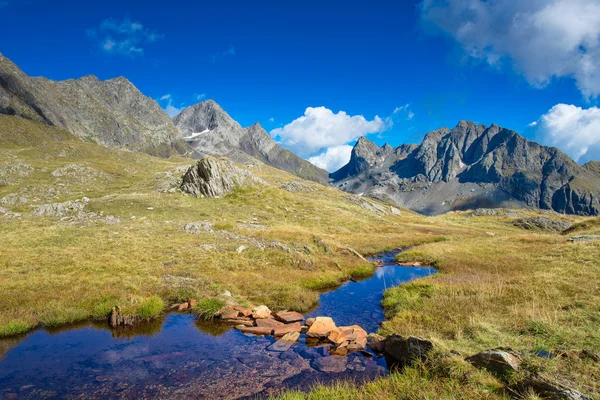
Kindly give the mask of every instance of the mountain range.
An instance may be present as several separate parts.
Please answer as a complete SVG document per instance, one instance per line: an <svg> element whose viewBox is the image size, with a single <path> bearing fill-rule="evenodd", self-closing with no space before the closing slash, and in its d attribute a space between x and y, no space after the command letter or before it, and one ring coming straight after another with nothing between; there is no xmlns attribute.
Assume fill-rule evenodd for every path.
<svg viewBox="0 0 600 400"><path fill-rule="evenodd" d="M380 147L363 137L358 140L352 151L349 163L331 175L334 186L347 191L390 201L425 214L437 214L449 211L482 207L525 207L552 210L562 213L590 215L598 215L600 211L600 163L594 162L581 166L556 148L544 146L528 140L516 132L496 125L487 126L461 120L454 129L442 128L428 133L420 145L402 145L396 148L386 145Z"/></svg>
<svg viewBox="0 0 600 400"><path fill-rule="evenodd" d="M186 108L171 120L155 100L142 94L130 81L123 77L102 81L92 75L58 82L42 77L29 77L7 58L0 54L0 113L21 117L65 129L83 140L97 143L107 147L122 148L164 157L176 154L196 158L207 155L227 157L237 162L250 163L258 161L294 174L301 178L335 186L343 190L397 204L425 214L437 214L449 211L480 207L527 207L551 210L563 213L590 215L600 215L600 163L593 162L580 166L556 148L543 146L526 139L514 131L494 125L488 126L462 121L453 129L442 128L427 134L421 144L405 144L393 149L390 145L378 146L362 136L354 146L349 163L331 175L280 146L257 122L246 129L234 120L214 101L208 100Z"/></svg>

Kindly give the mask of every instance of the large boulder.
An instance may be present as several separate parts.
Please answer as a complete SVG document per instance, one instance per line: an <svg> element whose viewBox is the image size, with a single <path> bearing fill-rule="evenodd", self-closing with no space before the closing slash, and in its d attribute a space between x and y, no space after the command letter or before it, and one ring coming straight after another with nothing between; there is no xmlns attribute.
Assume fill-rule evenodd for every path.
<svg viewBox="0 0 600 400"><path fill-rule="evenodd" d="M266 184L262 180L256 177L251 172L236 167L231 161L221 158L205 157L189 168L182 178L181 191L192 195L196 197L221 197L232 192L237 187L244 187L253 186L259 184Z"/></svg>
<svg viewBox="0 0 600 400"><path fill-rule="evenodd" d="M500 348L498 349L494 349L486 350L467 358L466 360L476 367L486 369L491 372L500 375L505 375L505 374L518 371L521 363L520 357L513 351L509 349Z"/></svg>
<svg viewBox="0 0 600 400"><path fill-rule="evenodd" d="M401 366L410 365L417 361L425 361L429 352L433 349L434 346L432 342L418 337L410 337L406 339L398 334L393 334L385 339L383 349L386 356L394 364L398 364Z"/></svg>
<svg viewBox="0 0 600 400"><path fill-rule="evenodd" d="M523 380L511 386L511 390L518 393L530 393L532 392L545 399L556 400L592 400L592 397L586 395L576 390L551 381L538 375L532 375L527 377Z"/></svg>
<svg viewBox="0 0 600 400"><path fill-rule="evenodd" d="M252 317L255 319L262 319L271 318L271 311L267 306L263 305L253 308L252 311Z"/></svg>
<svg viewBox="0 0 600 400"><path fill-rule="evenodd" d="M514 225L523 229L530 230L537 230L535 229L543 230L559 232L563 232L571 227L571 223L567 221L562 220L558 220L543 216L536 216L523 218L518 219L513 222Z"/></svg>

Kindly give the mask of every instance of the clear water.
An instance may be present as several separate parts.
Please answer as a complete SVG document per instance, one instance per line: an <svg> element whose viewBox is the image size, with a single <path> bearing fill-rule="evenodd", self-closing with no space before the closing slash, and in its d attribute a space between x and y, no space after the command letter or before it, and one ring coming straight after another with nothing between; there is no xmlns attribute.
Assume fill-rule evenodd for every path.
<svg viewBox="0 0 600 400"><path fill-rule="evenodd" d="M307 390L316 382L325 383L340 379L360 381L371 380L388 373L385 359L369 354L352 354L346 357L329 356L328 347L309 347L303 338L286 352L273 351L268 347L274 342L272 338L246 335L217 322L198 322L188 314L168 314L163 320L141 326L132 331L121 333L112 332L107 326L89 323L57 330L39 329L22 338L0 340L0 399L89 398L224 398L263 397L287 388ZM359 282L348 282L336 289L322 294L318 307L309 316L325 315L332 317L338 326L358 324L369 332L375 331L384 318L380 303L385 289L413 279L435 273L432 268L406 268L393 265L394 252L372 258L384 260L385 266L378 268L372 277Z"/></svg>

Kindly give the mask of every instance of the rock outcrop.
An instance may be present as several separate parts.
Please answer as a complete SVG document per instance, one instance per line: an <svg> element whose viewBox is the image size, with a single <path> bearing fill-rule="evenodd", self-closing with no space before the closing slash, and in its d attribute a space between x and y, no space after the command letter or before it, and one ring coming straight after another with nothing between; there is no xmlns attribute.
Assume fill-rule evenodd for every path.
<svg viewBox="0 0 600 400"><path fill-rule="evenodd" d="M7 58L0 54L0 114L14 115L62 128L86 141L93 141L105 146L146 152L154 155L167 156L174 152L184 153L189 148L181 138L177 130L166 113L152 98L144 96L131 82L122 77L101 81L94 76L90 76L62 81L55 81L42 77L29 77Z"/></svg>
<svg viewBox="0 0 600 400"><path fill-rule="evenodd" d="M258 160L268 165L294 174L304 179L311 180L325 184L329 182L328 173L282 147L257 123L248 128L244 128L234 120L215 102L210 99L186 108L178 115L173 118L173 122L194 150L198 157L209 155L214 156L224 156L236 162L249 163Z"/></svg>
<svg viewBox="0 0 600 400"><path fill-rule="evenodd" d="M182 192L190 194L197 197L221 197L232 192L237 187L245 187L257 185L264 185L265 183L248 171L237 167L230 161L226 159L218 159L211 157L204 157L188 169L188 170L183 176L180 188Z"/></svg>
<svg viewBox="0 0 600 400"><path fill-rule="evenodd" d="M527 140L516 132L495 125L488 126L462 121L453 129L444 128L428 133L420 145L403 145L394 149L387 145L380 147L362 137L357 141L348 164L330 175L336 187L354 193L361 193L374 198L388 198L400 205L425 214L437 214L449 211L484 207L493 208L498 207L515 208L522 207L552 210L562 213L588 215L598 215L600 211L600 166L596 161L580 166L556 148L543 146Z"/></svg>

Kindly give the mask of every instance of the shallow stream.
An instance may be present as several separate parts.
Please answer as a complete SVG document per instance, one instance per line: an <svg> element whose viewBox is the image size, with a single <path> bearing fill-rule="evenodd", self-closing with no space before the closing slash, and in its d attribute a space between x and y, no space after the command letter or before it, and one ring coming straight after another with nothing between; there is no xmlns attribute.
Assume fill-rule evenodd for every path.
<svg viewBox="0 0 600 400"><path fill-rule="evenodd" d="M351 354L345 357L330 356L327 347L308 347L303 334L300 341L285 352L273 351L268 347L274 342L274 338L245 335L227 325L216 322L198 322L192 315L173 313L167 315L161 320L124 333L113 332L104 324L87 323L55 330L43 329L37 330L19 339L0 340L0 399L51 398L223 398L264 397L285 389L307 390L317 382L325 383L340 379L360 381L368 381L387 374L388 370L384 359L371 354ZM378 268L372 277L358 282L348 282L333 290L321 294L318 307L307 316L331 316L338 326L358 324L368 332L376 332L384 317L380 303L385 289L436 272L431 268L412 267L408 268L395 265L394 258L398 251L377 255L370 260L383 260L384 266Z"/></svg>

